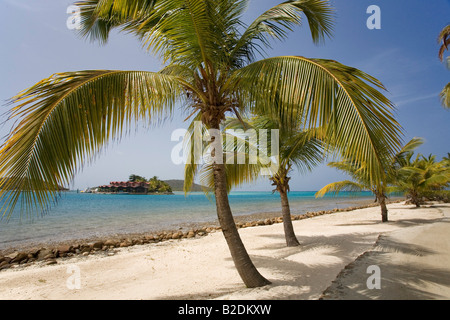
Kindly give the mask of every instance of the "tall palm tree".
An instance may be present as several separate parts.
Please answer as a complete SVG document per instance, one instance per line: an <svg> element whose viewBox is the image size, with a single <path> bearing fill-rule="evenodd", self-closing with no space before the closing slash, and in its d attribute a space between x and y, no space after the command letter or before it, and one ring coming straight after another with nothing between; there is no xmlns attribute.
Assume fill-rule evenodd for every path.
<svg viewBox="0 0 450 320"><path fill-rule="evenodd" d="M450 41L450 25L446 25L440 33L438 39L439 44L441 44L441 46L439 50L439 58L442 62L444 59L444 55L445 51L449 49ZM448 83L441 92L440 95L443 106L447 108L450 108L450 83ZM447 57L446 65L450 70L450 57Z"/></svg>
<svg viewBox="0 0 450 320"><path fill-rule="evenodd" d="M228 129L244 131L250 129L258 130L262 129L279 130L278 133L279 138L277 166L276 170L269 175L269 179L275 187L274 192L278 192L280 196L285 238L288 247L300 246L300 244L295 234L292 222L291 213L288 196L290 189L289 182L291 178L289 176L293 169L297 168L299 172L306 172L310 170L319 163L323 158L324 152L322 146L322 141L316 137L320 135L314 130L304 131L292 124L292 127L282 126L280 122L274 119L263 116L257 116L248 121L244 121L234 118L228 120L223 128ZM246 180L254 180L260 175L260 171L256 170L248 170L243 173L249 172L255 174L252 178ZM266 152L268 157L273 156L272 153ZM228 183L235 183L230 178ZM251 166L250 162L243 165ZM272 140L269 134L268 141ZM257 168L261 163L256 163Z"/></svg>
<svg viewBox="0 0 450 320"><path fill-rule="evenodd" d="M81 10L81 35L106 43L110 30L117 29L137 36L145 47L161 57L166 67L158 72L103 70L91 70L57 73L18 94L11 101L10 119L16 122L0 151L1 196L3 203L2 212L10 216L19 199L25 212L46 210L58 197L56 186L67 184L86 161L98 153L107 142L125 134L133 123L144 120L150 123L174 114L176 105L183 104L210 129L219 129L227 114L248 111L257 114L278 114L285 123L302 115L307 119L309 127L322 126L338 145L345 146L345 154L367 162L366 174L376 181L382 179L376 168L380 166L380 152L396 150L399 144L401 131L392 114L393 105L380 91L385 89L381 83L366 73L331 60L305 58L300 56L289 56L257 58L275 40L285 39L289 31L306 19L314 42L319 43L331 34L333 25L333 10L328 1L322 0L286 1L266 11L247 27L241 20L249 0L86 0L75 3ZM249 287L263 286L269 283L257 270L247 252L236 228L228 200L225 164L214 163L214 189L218 219L235 265L244 283Z"/></svg>
<svg viewBox="0 0 450 320"><path fill-rule="evenodd" d="M323 197L325 194L330 193L338 194L342 191L358 192L363 191L370 191L375 195L376 199L380 206L381 210L382 222L388 222L388 210L386 204L388 190L388 186L397 180L398 171L405 161L409 153L410 153L418 147L423 144L423 139L419 138L413 138L393 157L388 160L384 169L385 173L385 180L378 184L374 184L363 175L361 174L363 165L351 161L347 159L337 162L330 162L328 165L344 172L350 176L353 180L346 180L328 184L316 193L316 197Z"/></svg>

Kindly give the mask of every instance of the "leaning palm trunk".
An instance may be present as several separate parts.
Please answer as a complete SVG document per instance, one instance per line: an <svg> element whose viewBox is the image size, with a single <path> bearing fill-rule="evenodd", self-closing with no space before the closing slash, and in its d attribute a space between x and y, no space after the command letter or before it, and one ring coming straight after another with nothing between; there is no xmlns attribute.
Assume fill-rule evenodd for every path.
<svg viewBox="0 0 450 320"><path fill-rule="evenodd" d="M283 223L286 242L286 243L288 247L292 247L299 246L300 244L295 234L292 221L289 202L287 194L288 193L284 190L279 190L281 200L282 210Z"/></svg>
<svg viewBox="0 0 450 320"><path fill-rule="evenodd" d="M227 243L236 268L245 285L250 288L258 287L270 284L270 282L261 275L257 270L250 258L239 235L229 204L227 191L226 174L225 165L221 164L214 164L214 177L215 189L216 205L218 218L222 231Z"/></svg>

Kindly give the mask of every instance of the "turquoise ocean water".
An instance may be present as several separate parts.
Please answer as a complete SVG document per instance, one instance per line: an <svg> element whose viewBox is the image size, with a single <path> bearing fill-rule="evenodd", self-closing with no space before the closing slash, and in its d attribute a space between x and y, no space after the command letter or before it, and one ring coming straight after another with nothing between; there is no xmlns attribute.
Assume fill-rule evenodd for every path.
<svg viewBox="0 0 450 320"><path fill-rule="evenodd" d="M19 215L15 215L7 222L4 218L0 223L0 250L11 248L27 246L39 243L51 243L121 234L150 232L166 229L173 229L191 223L216 222L216 216L214 199L208 200L203 193L192 193L186 198L182 192L174 195L138 195L88 194L72 192L65 192L59 202L47 215L31 219L24 218L20 219ZM289 197L292 214L303 214L309 211L329 210L335 208L341 208L366 204L374 201L374 197L369 193L350 194L342 193L337 197L330 196L320 199L316 199L313 192L290 192ZM232 192L229 197L232 210L235 216L267 212L280 213L280 199L278 193L264 192Z"/></svg>

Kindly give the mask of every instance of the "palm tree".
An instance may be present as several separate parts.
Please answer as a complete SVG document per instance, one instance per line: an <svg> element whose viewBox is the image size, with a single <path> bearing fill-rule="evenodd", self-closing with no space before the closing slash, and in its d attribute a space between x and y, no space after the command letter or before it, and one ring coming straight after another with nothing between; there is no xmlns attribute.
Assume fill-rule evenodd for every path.
<svg viewBox="0 0 450 320"><path fill-rule="evenodd" d="M129 176L129 181L132 182L145 182L147 181L146 178L138 175L133 174Z"/></svg>
<svg viewBox="0 0 450 320"><path fill-rule="evenodd" d="M325 194L330 193L338 194L342 191L358 192L365 191L371 191L375 195L376 199L375 201L379 203L381 210L382 222L388 222L388 210L386 204L388 185L393 183L397 178L399 168L400 168L409 154L418 147L423 144L423 139L419 138L413 138L394 157L388 160L385 169L385 180L378 184L374 184L363 175L361 173L363 165L355 163L348 159L337 162L330 162L328 165L344 172L350 176L353 180L346 180L328 184L316 193L316 197L323 197Z"/></svg>
<svg viewBox="0 0 450 320"><path fill-rule="evenodd" d="M442 62L444 59L444 54L447 49L448 51L448 47L450 43L450 25L446 25L440 33L439 38L438 36L438 41L441 46L439 52L439 58ZM444 107L449 108L450 108L450 83L448 83L441 92L440 95L441 100ZM447 57L446 65L450 70L450 57Z"/></svg>
<svg viewBox="0 0 450 320"><path fill-rule="evenodd" d="M418 207L423 203L422 197L425 192L440 190L448 185L450 181L450 170L444 161L436 162L435 156L431 155L427 158L420 154L419 153L413 161L412 158L414 153L410 152L406 156L397 172L396 178L391 189L390 190L404 192L410 200L410 202Z"/></svg>
<svg viewBox="0 0 450 320"><path fill-rule="evenodd" d="M278 114L285 124L290 119L305 118L309 127L322 126L337 145L345 146L345 155L368 162L366 174L374 180L381 180L376 168L380 166L379 152L396 150L399 144L401 131L392 114L393 104L379 91L385 89L381 83L366 73L331 60L313 59L297 56L266 57L256 60L271 44L271 40L281 40L306 18L314 42L319 43L331 34L333 25L333 10L328 1L322 0L286 1L265 12L247 27L241 20L249 0L86 0L75 3L81 10L81 35L105 43L111 30L116 29L138 36L145 47L161 57L165 66L160 72L136 71L96 70L57 73L12 97L9 118L16 123L0 151L1 198L4 204L1 211L9 217L19 201L26 212L41 212L57 199L56 185L66 185L86 161L94 156L111 140L123 136L133 124L143 120L151 124L176 113L175 106L182 104L209 129L219 129L227 114L249 112L256 114ZM247 252L237 230L228 200L225 164L214 163L214 189L218 219L238 272L247 287L257 287L270 283L257 270ZM11 185L17 186L13 192L6 192Z"/></svg>
<svg viewBox="0 0 450 320"><path fill-rule="evenodd" d="M292 178L288 176L295 166L301 172L309 171L321 161L323 157L322 141L315 137L319 135L313 130L305 131L296 129L294 124L291 129L290 127L282 126L279 121L262 116L257 116L246 122L235 118L228 119L224 127L225 129L240 130L244 131L250 129L258 130L263 129L278 130L279 140L279 151L276 171L271 173L269 179L275 187L274 192L278 192L280 196L285 238L288 247L300 246L300 244L295 234L292 222L291 213L288 196L290 189L289 181ZM261 170L257 170L260 165L259 161L254 170L242 171L255 174L255 176L246 180L255 180L259 175ZM268 158L274 155L265 152ZM272 140L269 134L268 141ZM228 183L234 183L231 179ZM247 167L252 164L246 163Z"/></svg>

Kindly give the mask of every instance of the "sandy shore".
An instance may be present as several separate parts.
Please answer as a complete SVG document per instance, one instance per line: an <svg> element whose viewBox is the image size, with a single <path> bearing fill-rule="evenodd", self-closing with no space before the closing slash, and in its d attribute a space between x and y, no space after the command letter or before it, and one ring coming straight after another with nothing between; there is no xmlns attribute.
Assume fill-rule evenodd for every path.
<svg viewBox="0 0 450 320"><path fill-rule="evenodd" d="M259 271L274 284L262 288L248 289L244 287L235 269L223 236L219 231L201 238L185 239L117 249L115 256L100 255L78 256L60 261L55 265L45 265L36 264L26 268L4 270L0 272L0 299L317 299L323 297L334 299L355 298L351 293L359 292L356 298L384 298L368 294L366 282L368 277L366 265L381 265L382 289L375 292L392 291L386 298L401 299L406 285L420 286L424 292L421 296L416 289L414 297L431 298L450 298L448 289L450 269L448 258L450 225L444 215L450 215L450 205L436 205L417 209L401 204L390 204L389 209L390 223L381 223L379 207L336 213L293 222L295 230L302 246L297 248L286 248L284 240L282 223L239 230L247 249ZM428 287L423 287L419 280L403 276L401 285L395 286L397 276L401 268L414 264L428 266L425 273L416 272L416 277L424 275L429 283ZM393 255L387 260L386 256L369 254L374 252L382 252ZM343 271L347 265L354 271L353 276ZM396 259L389 265L382 265L390 259ZM393 284L383 289L383 285L389 281ZM81 288L76 288L78 274ZM445 275L445 279L439 283L437 279ZM372 260L366 261L364 256L369 256ZM407 252L419 252L416 256Z"/></svg>

